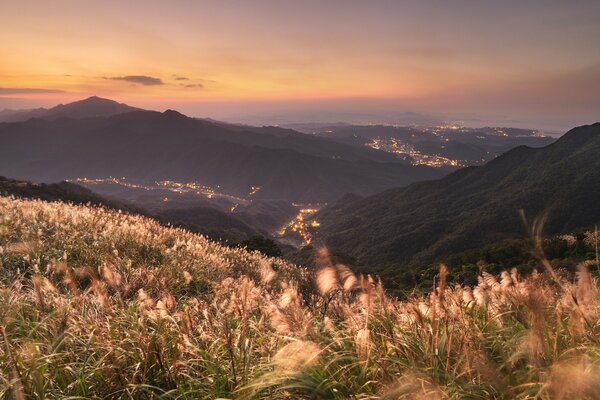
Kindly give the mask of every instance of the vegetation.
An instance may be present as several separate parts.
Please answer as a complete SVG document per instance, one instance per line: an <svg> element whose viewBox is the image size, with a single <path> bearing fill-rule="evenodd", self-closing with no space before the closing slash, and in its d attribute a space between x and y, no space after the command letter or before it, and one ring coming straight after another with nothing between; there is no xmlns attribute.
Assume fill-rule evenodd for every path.
<svg viewBox="0 0 600 400"><path fill-rule="evenodd" d="M444 258L448 269L448 282L452 284L471 285L477 284L479 275L484 271L494 275L499 275L509 266L516 269L521 274L530 275L534 270L544 268L538 257L532 251L534 244L531 239L509 239L485 245L479 248L454 254ZM544 239L541 243L542 249L550 264L555 268L560 269L569 276L573 276L577 272L579 263L596 259L596 247L594 230L585 230L575 234L560 235ZM380 270L379 275L385 283L387 289L397 295L401 295L412 288L418 288L423 291L430 292L438 274L439 264L430 264L416 268L400 269L391 267ZM354 264L351 262L347 265L356 265L353 269L361 273L369 273L373 270L368 266Z"/></svg>
<svg viewBox="0 0 600 400"><path fill-rule="evenodd" d="M37 199L52 201L70 202L76 204L87 204L105 207L109 209L118 210L153 218L165 225L172 225L195 233L199 233L215 241L225 244L233 244L238 243L258 234L258 231L229 213L207 206L202 207L155 209L144 208L122 201L100 195L82 186L68 182L64 182L48 184L42 183L38 184L27 181L10 179L0 176L0 195L7 196L15 196L20 198Z"/></svg>
<svg viewBox="0 0 600 400"><path fill-rule="evenodd" d="M272 257L280 257L283 255L281 250L273 240L260 235L256 235L249 238L239 243L238 246L244 248L249 251L257 251L267 256Z"/></svg>
<svg viewBox="0 0 600 400"><path fill-rule="evenodd" d="M49 201L58 201L69 202L77 204L90 204L116 210L122 210L142 214L141 210L135 207L116 200L109 200L97 194L86 188L79 185L63 181L63 182L49 184L41 183L38 184L26 181L12 179L0 176L0 196L14 196L23 198L38 199Z"/></svg>
<svg viewBox="0 0 600 400"><path fill-rule="evenodd" d="M396 269L408 265L415 268L439 262L457 254L488 245L492 246L526 236L519 210L523 210L528 217L550 212L545 228L548 235L557 235L591 228L600 221L600 201L598 188L600 184L600 123L572 129L555 142L543 148L516 147L481 167L464 168L436 181L419 182L403 188L392 189L375 195L357 199L343 199L324 208L315 216L321 224L315 238L333 249L349 254L378 274L387 268Z"/></svg>
<svg viewBox="0 0 600 400"><path fill-rule="evenodd" d="M544 262L545 271L522 278L516 270L501 273L500 280L485 272L474 287L447 285L447 269L442 265L436 281L436 290L426 297L415 292L403 302L387 296L381 284L370 277L356 276L343 264L334 264L325 250L319 250L316 280L307 270L245 250L222 247L184 230L163 227L153 220L99 208L0 197L0 397L19 399L30 398L308 398L321 399L482 398L598 398L597 378L600 371L600 308L598 279L590 274L588 262L580 264L574 280Z"/></svg>
<svg viewBox="0 0 600 400"><path fill-rule="evenodd" d="M223 244L232 243L237 243L259 234L258 230L247 224L236 216L229 213L210 206L202 206L203 207L157 209L152 212L153 216L164 224L168 224L188 230L192 232L201 234L213 240Z"/></svg>

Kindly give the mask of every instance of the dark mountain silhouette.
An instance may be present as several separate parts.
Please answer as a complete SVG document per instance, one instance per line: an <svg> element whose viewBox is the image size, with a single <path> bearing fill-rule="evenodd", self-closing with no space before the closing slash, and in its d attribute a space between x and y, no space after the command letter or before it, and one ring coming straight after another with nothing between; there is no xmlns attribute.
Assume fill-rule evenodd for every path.
<svg viewBox="0 0 600 400"><path fill-rule="evenodd" d="M23 121L27 120L31 118L38 118L43 116L49 109L43 108L37 108L35 109L5 109L0 112L0 122L14 122Z"/></svg>
<svg viewBox="0 0 600 400"><path fill-rule="evenodd" d="M388 190L376 195L364 198L348 197L325 208L317 216L321 225L318 234L319 240L338 250L356 257L360 263L378 271L405 268L444 260L449 255L505 239L526 237L526 231L518 214L521 208L530 219L549 211L545 230L546 234L556 234L592 226L600 220L600 122L592 125L575 128L554 143L542 148L518 147L480 167L467 167L439 180L415 183L404 188Z"/></svg>
<svg viewBox="0 0 600 400"><path fill-rule="evenodd" d="M413 167L391 155L382 159L378 151L338 143L280 128L249 128L189 118L175 111L169 110L163 113L148 111L137 111L106 117L83 118L33 119L16 123L0 123L0 173L14 178L50 182L80 177L101 178L112 176L124 176L133 181L152 182L159 180L194 181L237 196L247 196L253 186L261 188L253 197L257 198L312 202L333 200L348 192L364 195L426 179L438 178L443 172L427 167Z"/></svg>
<svg viewBox="0 0 600 400"><path fill-rule="evenodd" d="M59 118L73 118L77 119L95 117L106 117L141 110L138 108L132 107L125 104L102 98L93 96L86 99L67 104L65 105L61 104L49 109L42 108L27 110L5 110L0 113L0 122L14 122L25 121L34 118L39 118L51 120Z"/></svg>
<svg viewBox="0 0 600 400"><path fill-rule="evenodd" d="M298 212L297 208L285 201L262 201L253 201L246 205L240 205L236 210L234 215L244 221L251 226L259 228L268 232L275 232L296 216Z"/></svg>
<svg viewBox="0 0 600 400"><path fill-rule="evenodd" d="M175 226L182 227L196 233L200 233L215 240L236 243L240 242L254 236L267 236L267 233L247 224L236 216L232 214L226 213L213 207L193 207L195 208L177 209L167 209L160 211L158 218Z"/></svg>

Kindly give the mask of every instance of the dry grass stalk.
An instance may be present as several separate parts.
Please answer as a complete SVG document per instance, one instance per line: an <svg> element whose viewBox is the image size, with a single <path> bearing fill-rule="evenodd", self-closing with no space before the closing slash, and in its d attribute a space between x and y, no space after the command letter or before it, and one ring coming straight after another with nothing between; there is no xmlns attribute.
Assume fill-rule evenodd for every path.
<svg viewBox="0 0 600 400"><path fill-rule="evenodd" d="M5 237L0 235L0 262L18 265L0 268L0 288L0 316L5 344L0 350L0 393L18 398L38 397L104 398L121 392L127 398L200 398L235 397L250 392L249 398L427 398L599 398L593 385L600 363L600 349L594 338L600 328L598 283L586 264L581 264L574 283L560 270L521 276L514 269L497 277L483 272L475 288L449 284L447 268L441 265L437 285L429 297L414 292L402 301L387 295L380 281L368 276L355 276L347 266L334 265L325 249L321 251L320 271L315 278L306 270L241 250L224 248L182 230L164 228L147 219L91 208L0 198L0 213L9 215L21 236L10 241L36 242L35 252L49 259L61 254L48 270L20 253L5 253ZM48 278L59 284L55 289Z"/></svg>

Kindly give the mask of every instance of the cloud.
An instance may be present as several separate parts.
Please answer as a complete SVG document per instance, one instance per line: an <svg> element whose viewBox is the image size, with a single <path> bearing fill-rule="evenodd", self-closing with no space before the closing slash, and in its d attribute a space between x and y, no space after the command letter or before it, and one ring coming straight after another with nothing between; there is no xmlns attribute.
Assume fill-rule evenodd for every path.
<svg viewBox="0 0 600 400"><path fill-rule="evenodd" d="M31 88L0 88L0 95L26 94L38 94L61 93L65 93L65 91L56 89Z"/></svg>
<svg viewBox="0 0 600 400"><path fill-rule="evenodd" d="M185 77L175 77L175 80L180 81L186 81L190 79L186 77Z"/></svg>
<svg viewBox="0 0 600 400"><path fill-rule="evenodd" d="M164 84L160 78L151 77L147 76L139 75L127 75L129 76L115 77L104 78L107 79L116 80L120 80L129 82L139 84L146 86L162 85Z"/></svg>
<svg viewBox="0 0 600 400"><path fill-rule="evenodd" d="M203 88L204 86L204 85L200 83L195 83L197 84L188 84L184 85L184 87L189 88Z"/></svg>

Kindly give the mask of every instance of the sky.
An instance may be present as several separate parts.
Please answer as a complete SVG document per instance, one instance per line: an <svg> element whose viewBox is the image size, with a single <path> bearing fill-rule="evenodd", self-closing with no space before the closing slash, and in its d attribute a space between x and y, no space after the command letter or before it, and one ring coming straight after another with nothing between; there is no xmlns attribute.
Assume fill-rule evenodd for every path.
<svg viewBox="0 0 600 400"><path fill-rule="evenodd" d="M536 128L560 131L600 119L600 1L466 0L440 1L271 0L67 1L0 1L0 108L26 108L55 105L96 95L155 110L176 109L188 115L260 124L280 124L312 121L319 122L404 123L446 120L473 126L492 124Z"/></svg>

